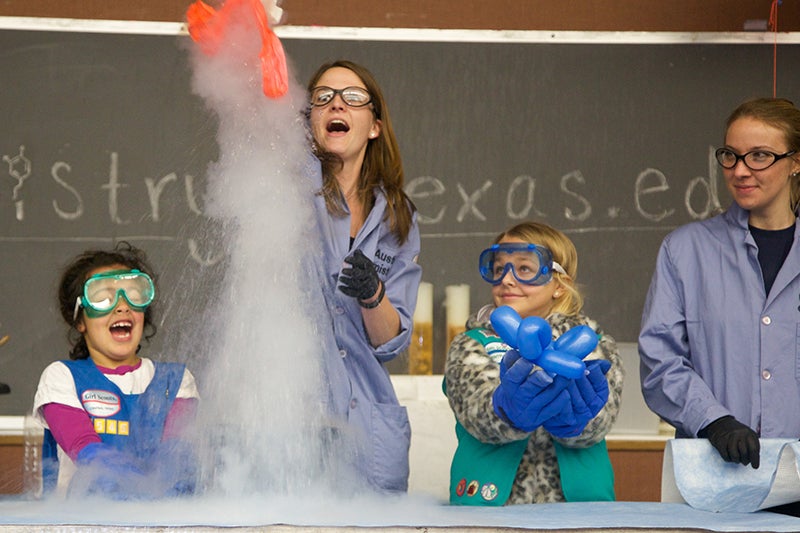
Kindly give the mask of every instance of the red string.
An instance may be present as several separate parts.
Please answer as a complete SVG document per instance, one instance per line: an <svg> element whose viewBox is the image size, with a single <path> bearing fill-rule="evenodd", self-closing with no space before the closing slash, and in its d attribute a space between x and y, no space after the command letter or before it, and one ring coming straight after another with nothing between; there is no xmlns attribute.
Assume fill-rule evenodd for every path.
<svg viewBox="0 0 800 533"><path fill-rule="evenodd" d="M777 76L777 43L778 21L778 7L781 2L778 0L773 0L771 7L769 21L770 28L773 32L774 36L773 51L773 98L776 98Z"/></svg>

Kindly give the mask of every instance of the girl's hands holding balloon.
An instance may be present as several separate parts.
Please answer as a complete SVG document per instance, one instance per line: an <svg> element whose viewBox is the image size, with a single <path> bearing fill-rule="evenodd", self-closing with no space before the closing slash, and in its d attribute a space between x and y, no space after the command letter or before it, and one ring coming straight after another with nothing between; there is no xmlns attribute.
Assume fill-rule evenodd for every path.
<svg viewBox="0 0 800 533"><path fill-rule="evenodd" d="M605 374L610 368L611 364L608 360L591 360L586 362L588 374L570 382L566 390L570 398L570 407L542 424L553 435L560 438L568 438L580 435L588 423L600 412L607 402L609 394L609 389Z"/></svg>
<svg viewBox="0 0 800 533"><path fill-rule="evenodd" d="M565 390L571 381L561 377L553 378L540 369L534 370L534 364L521 356L511 349L505 356L501 366L506 368L502 373L500 383L493 393L493 407L496 414L516 429L525 432L532 432L548 420L570 407L570 396Z"/></svg>

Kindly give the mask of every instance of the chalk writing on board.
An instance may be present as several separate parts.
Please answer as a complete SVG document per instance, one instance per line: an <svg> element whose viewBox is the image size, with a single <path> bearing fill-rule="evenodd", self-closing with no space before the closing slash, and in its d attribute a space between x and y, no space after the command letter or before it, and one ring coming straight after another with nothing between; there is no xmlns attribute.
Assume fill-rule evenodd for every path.
<svg viewBox="0 0 800 533"><path fill-rule="evenodd" d="M718 167L713 155L714 147L709 147L708 177L697 176L690 180L684 193L684 208L689 217L696 220L706 218L720 210L718 190ZM446 220L448 206L437 205L431 209L430 199L448 198L451 194L444 180L431 176L424 176L411 179L405 189L413 201L425 200L427 211L420 211L419 216L423 237L428 236L423 228L434 226ZM648 210L642 200L647 197L670 190L669 180L661 170L645 167L636 177L632 194L635 212L646 222L659 223L675 215L675 208L664 208L658 211ZM536 190L539 183L537 179L528 175L519 175L510 180L505 196L505 215L510 220L522 220L532 217L546 217L548 213L536 208ZM558 181L559 192L577 207L563 206L563 215L566 220L581 223L589 220L593 212L593 203L580 192L580 187L587 182L581 170L574 170L563 175ZM456 222L461 223L470 217L480 221L487 221L487 216L481 206L481 199L496 185L492 180L486 180L474 190L469 190L461 183L456 183L455 188L461 203L454 216ZM608 206L605 212L608 219L615 219L620 215L621 206ZM703 203L698 207L695 202L699 197Z"/></svg>
<svg viewBox="0 0 800 533"><path fill-rule="evenodd" d="M20 198L20 191L23 185L24 180L30 176L31 172L31 161L24 156L24 145L20 145L18 155L12 157L4 156L2 160L8 164L8 172L17 182L13 189L13 194L12 199L15 203L16 215L17 220L22 220L24 217L24 204Z"/></svg>
<svg viewBox="0 0 800 533"><path fill-rule="evenodd" d="M70 175L73 169L69 162L57 161L50 166L49 176L56 184L68 192L73 201L73 205L66 206L56 200L52 201L53 211L60 220L73 220L81 217L84 212L84 202L80 191L71 184ZM120 225L132 224L131 219L123 219L119 212L122 190L131 188L131 184L122 182L120 178L119 165L119 156L117 152L110 152L107 182L100 185L101 189L108 191L108 212L110 222ZM23 181L32 175L33 162L24 156L24 146L20 146L19 154L14 156L3 155L3 160L8 163L8 174L17 181L13 193L17 220L21 222L25 219ZM178 174L173 171L157 179L148 177L142 178L148 201L149 209L148 218L154 222L161 221L161 198L167 186L178 181ZM183 189L187 208L193 213L201 214L194 189L194 177L188 173L183 175Z"/></svg>
<svg viewBox="0 0 800 533"><path fill-rule="evenodd" d="M588 179L581 170L571 170L557 180L558 193L564 198L564 205L548 202L547 207L537 206L537 188L542 186L540 180L530 175L518 175L502 184L489 179L471 187L460 182L448 186L448 180L429 176L419 176L408 181L406 191L414 202L425 201L424 209L420 207L421 236L429 238L480 235L493 235L493 231L472 233L460 231L448 224L451 217L459 224L474 221L484 222L491 217L481 203L490 191L504 187L504 215L510 220L521 220L533 217L546 218L553 205L558 205L565 220L580 224L571 232L606 231L627 231L639 229L628 223L616 226L597 226L591 224L595 207L582 190ZM198 202L194 175L186 173L169 172L157 178L143 177L139 187L129 179L125 183L121 178L119 152L110 152L106 177L103 183L95 186L106 192L108 221L115 225L135 227L134 219L121 215L120 206L125 204L126 194L145 193L147 211L135 219L157 225L163 220L162 209L185 209L200 218L204 215ZM640 171L634 180L631 193L634 211L648 227L664 230L662 223L677 213L673 207L647 208L644 200L672 189L667 176L658 169L648 167ZM684 209L690 218L702 220L721 208L717 190L718 170L712 147L708 148L708 177L698 176L690 180L684 192ZM72 177L72 165L65 161L55 161L49 167L49 177L58 189L68 192L68 200L52 200L52 211L59 220L69 221L80 219L86 212L82 190L72 183L80 180ZM43 178L33 171L35 165L25 154L25 145L20 145L18 154L2 156L8 167L8 174L15 182L12 198L16 219L22 223L25 219L25 180L32 176L34 180ZM187 238L188 255L200 265L214 265L221 259L221 254L203 250L195 239ZM618 219L622 206L612 205L604 208L606 220ZM165 203L161 200L169 188L179 191L180 207L174 201ZM157 235L137 235L142 239L176 240L177 236L162 234ZM451 227L450 231L440 232L438 226ZM456 210L449 202L455 199L459 204Z"/></svg>
<svg viewBox="0 0 800 533"><path fill-rule="evenodd" d="M75 221L85 216L86 210L82 190L73 183L86 180L72 176L72 165L65 161L56 161L49 165L48 176L57 187L58 191L67 191L68 200L51 199L52 212L59 219L65 221ZM26 216L42 216L42 214L25 214L25 180L29 178L35 180L43 178L34 171L36 166L32 160L25 156L25 146L20 144L18 153L14 155L3 155L3 160L8 166L7 173L15 182L11 199L14 205L16 220L21 223L26 222ZM110 152L109 163L106 181L98 186L107 193L108 220L115 225L135 227L136 223L128 218L124 218L120 212L119 205L125 203L125 192L132 190L132 183L123 183L120 177L119 152ZM139 221L147 219L153 223L162 222L162 198L166 189L179 181L178 173L170 172L159 178L144 177L142 181L149 208L147 213L138 217ZM183 175L182 182L183 198L189 212L202 217L202 211L198 204L194 176L188 173ZM213 252L202 252L201 247L194 238L188 238L187 245L190 257L200 265L209 266L221 261L221 254ZM59 238L50 236L22 237L15 238L3 235L0 240L40 242L60 240L91 240L99 238L82 236ZM124 238L134 238L138 240L177 240L175 236L154 235L144 234Z"/></svg>

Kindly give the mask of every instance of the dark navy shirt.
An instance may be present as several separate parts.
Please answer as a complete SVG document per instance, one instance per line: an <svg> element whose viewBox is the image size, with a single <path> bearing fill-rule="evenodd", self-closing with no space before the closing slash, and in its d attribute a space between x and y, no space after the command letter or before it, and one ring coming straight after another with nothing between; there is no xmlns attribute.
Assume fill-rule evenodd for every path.
<svg viewBox="0 0 800 533"><path fill-rule="evenodd" d="M776 277L792 246L794 238L795 225L793 225L785 229L779 230L766 230L749 226L750 231L758 247L758 258L761 268L765 289L765 293L768 295Z"/></svg>

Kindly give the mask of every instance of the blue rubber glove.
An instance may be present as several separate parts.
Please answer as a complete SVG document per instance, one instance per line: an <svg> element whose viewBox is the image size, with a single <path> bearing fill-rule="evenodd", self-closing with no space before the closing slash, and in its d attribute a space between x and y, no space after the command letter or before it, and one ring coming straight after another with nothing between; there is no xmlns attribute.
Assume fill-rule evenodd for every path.
<svg viewBox="0 0 800 533"><path fill-rule="evenodd" d="M518 351L514 349L509 349L504 355L499 365L500 373L500 379L503 380L508 368L512 366L521 356Z"/></svg>
<svg viewBox="0 0 800 533"><path fill-rule="evenodd" d="M591 360L586 362L587 374L570 382L566 389L570 398L570 407L542 424L554 436L561 438L568 438L580 435L588 423L600 412L607 402L609 394L608 384L605 375L612 364L606 360Z"/></svg>
<svg viewBox="0 0 800 533"><path fill-rule="evenodd" d="M194 494L196 488L198 473L198 460L190 442L178 439L170 439L160 443L153 455L151 466L157 473L159 484L164 496L170 497Z"/></svg>
<svg viewBox="0 0 800 533"><path fill-rule="evenodd" d="M570 380L558 377L552 378L541 370L532 371L535 365L511 349L504 357L501 367L502 376L499 384L493 394L493 407L496 414L516 429L526 432L532 432L546 421L559 413L569 406L571 400L565 390ZM504 365L506 370L502 371Z"/></svg>
<svg viewBox="0 0 800 533"><path fill-rule="evenodd" d="M611 367L611 362L603 359L585 361L588 373L583 379L577 382L581 392L582 396L590 410L593 419L607 403L609 395L609 389L608 382L605 376Z"/></svg>
<svg viewBox="0 0 800 533"><path fill-rule="evenodd" d="M104 443L90 443L80 450L76 459L77 471L73 477L68 491L70 495L99 496L117 500L137 499L141 497L147 485L145 475L133 457L119 449Z"/></svg>

